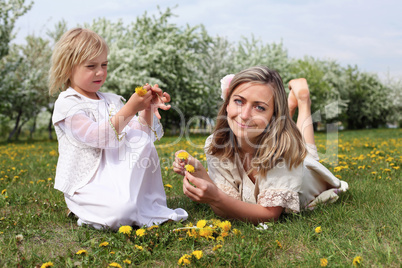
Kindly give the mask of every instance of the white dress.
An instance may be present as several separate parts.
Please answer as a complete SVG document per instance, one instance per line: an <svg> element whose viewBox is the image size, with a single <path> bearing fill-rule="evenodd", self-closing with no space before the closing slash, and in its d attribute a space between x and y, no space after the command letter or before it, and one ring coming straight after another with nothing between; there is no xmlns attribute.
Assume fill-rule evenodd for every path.
<svg viewBox="0 0 402 268"><path fill-rule="evenodd" d="M87 184L75 191L74 195L65 194L65 200L69 209L78 217L78 225L88 225L98 229L106 227L116 230L122 225L139 226L150 226L170 220L178 221L187 219L188 215L186 211L180 208L176 209L171 209L167 207L166 199L157 152L153 142L152 132L138 124L138 118L133 118L123 131L125 135L124 142L117 143L117 147L111 146L102 150L101 162L95 174ZM113 112L104 99L94 100L86 98L87 101L96 103L99 110L99 122L108 120L107 116ZM77 137L83 134L87 135L88 131L70 129L75 137L82 140L88 140L88 137ZM65 130L68 125L73 125L67 119L58 123L61 128ZM82 114L80 120L91 120Z"/></svg>

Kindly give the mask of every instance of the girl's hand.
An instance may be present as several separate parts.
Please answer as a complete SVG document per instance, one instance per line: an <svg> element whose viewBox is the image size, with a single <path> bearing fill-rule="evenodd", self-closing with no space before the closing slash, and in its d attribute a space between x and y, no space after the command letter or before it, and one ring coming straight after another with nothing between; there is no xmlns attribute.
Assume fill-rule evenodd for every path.
<svg viewBox="0 0 402 268"><path fill-rule="evenodd" d="M218 202L219 192L220 191L215 184L211 182L195 176L186 171L183 180L183 193L191 199L191 200L202 203L206 203L212 206Z"/></svg>
<svg viewBox="0 0 402 268"><path fill-rule="evenodd" d="M195 176L205 179L209 180L209 176L206 170L199 160L193 157L187 152L183 150L180 150L175 153L175 160L173 164L173 171L180 175L185 176L185 165L189 164L193 166L195 170L196 171L192 174ZM181 153L186 153L188 154L188 158L184 160L185 159L181 159L177 156Z"/></svg>
<svg viewBox="0 0 402 268"><path fill-rule="evenodd" d="M171 99L170 96L167 92L163 92L156 83L152 88L151 86L152 94L152 98L151 107L150 107L153 112L158 119L161 119L161 115L159 113L158 109L167 110L171 109L171 105L167 105L164 103L168 103Z"/></svg>
<svg viewBox="0 0 402 268"><path fill-rule="evenodd" d="M140 111L147 109L150 105L153 98L152 90L150 85L146 84L143 88L147 90L147 92L145 95L141 96L140 95L135 93L131 95L131 96L127 103L128 104L132 107L134 111L137 111L133 114L135 114Z"/></svg>

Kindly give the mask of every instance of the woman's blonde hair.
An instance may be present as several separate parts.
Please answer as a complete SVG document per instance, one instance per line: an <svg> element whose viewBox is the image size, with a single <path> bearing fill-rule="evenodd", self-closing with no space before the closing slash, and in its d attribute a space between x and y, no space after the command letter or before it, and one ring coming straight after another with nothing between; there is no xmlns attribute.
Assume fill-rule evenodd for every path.
<svg viewBox="0 0 402 268"><path fill-rule="evenodd" d="M271 120L263 133L258 136L257 143L257 148L251 162L253 167L257 167L260 175L265 176L268 171L284 160L291 168L302 163L307 153L302 136L296 125L290 116L288 107L287 98L282 79L278 73L264 66L257 66L246 69L240 72L235 75L230 84L228 91L228 95L225 100L219 111L215 128L213 132L213 136L212 141L207 149L207 153L213 155L223 158L227 158L235 161L236 156L241 156L242 152L238 145L235 137L229 126L227 119L227 107L230 101L231 96L236 88L242 84L247 83L267 85L273 90L274 106L274 111Z"/></svg>
<svg viewBox="0 0 402 268"><path fill-rule="evenodd" d="M90 60L98 56L105 51L110 51L104 39L92 30L80 28L73 28L62 35L59 41L55 45L51 60L51 67L49 71L49 93L52 95L66 89L71 86L70 76L74 67L88 60Z"/></svg>

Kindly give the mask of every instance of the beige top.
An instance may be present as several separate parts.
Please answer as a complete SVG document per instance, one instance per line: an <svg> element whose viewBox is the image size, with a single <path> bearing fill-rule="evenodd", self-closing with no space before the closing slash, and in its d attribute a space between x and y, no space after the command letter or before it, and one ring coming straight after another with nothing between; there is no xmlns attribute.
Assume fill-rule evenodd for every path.
<svg viewBox="0 0 402 268"><path fill-rule="evenodd" d="M297 212L304 208L308 208L312 209L318 202L335 202L338 198L338 193L348 190L347 183L336 178L328 169L318 162L317 148L313 145L306 146L309 153L302 164L290 170L288 165L284 163L279 164L269 171L265 177L255 176L255 184L251 181L239 159L234 162L227 159L220 159L214 156L207 154L208 173L218 188L230 196L248 203L259 204L265 207L270 207L281 206L288 212L292 211ZM209 146L212 139L212 135L206 140L205 147Z"/></svg>

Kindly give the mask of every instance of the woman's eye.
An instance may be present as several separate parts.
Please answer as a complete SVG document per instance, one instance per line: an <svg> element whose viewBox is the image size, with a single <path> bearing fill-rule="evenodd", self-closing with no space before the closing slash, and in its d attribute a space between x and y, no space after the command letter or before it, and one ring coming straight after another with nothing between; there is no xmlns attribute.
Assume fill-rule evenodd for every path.
<svg viewBox="0 0 402 268"><path fill-rule="evenodd" d="M239 105L243 104L241 103L243 102L239 99L235 99L234 102Z"/></svg>
<svg viewBox="0 0 402 268"><path fill-rule="evenodd" d="M256 106L256 109L260 111L265 111L266 109L264 107L260 106Z"/></svg>

